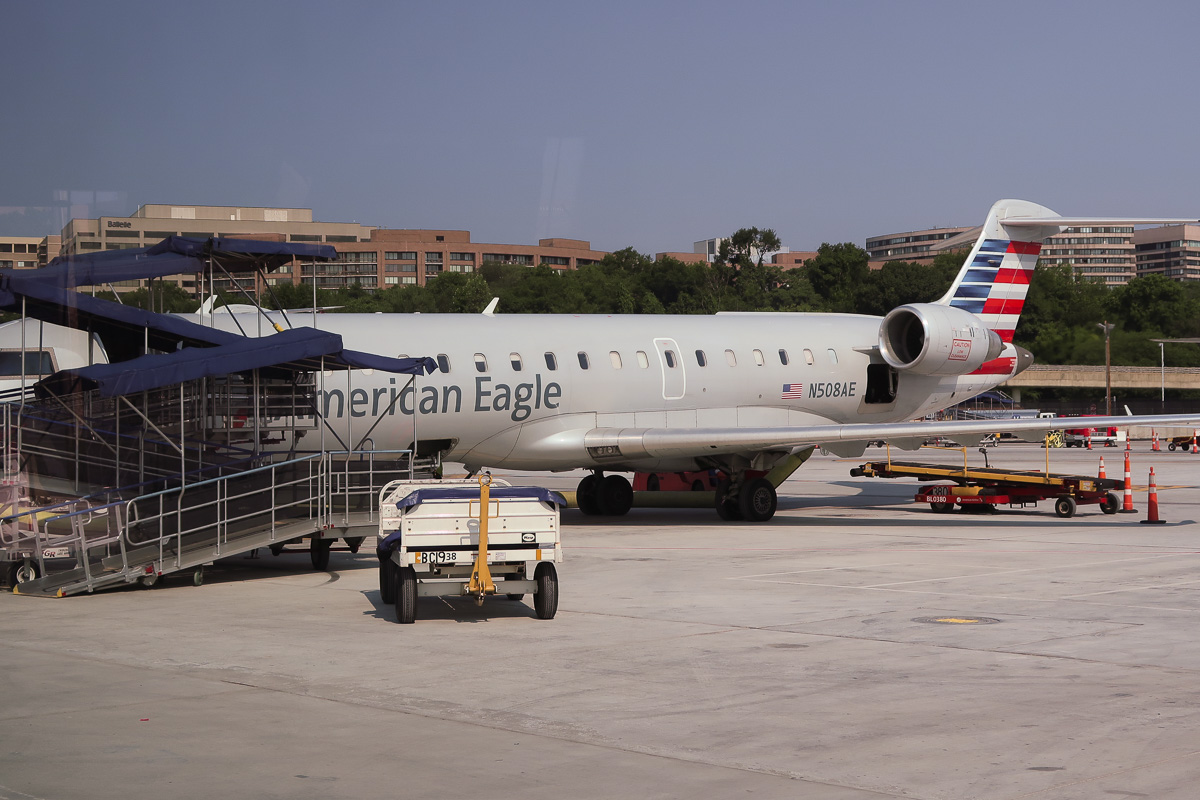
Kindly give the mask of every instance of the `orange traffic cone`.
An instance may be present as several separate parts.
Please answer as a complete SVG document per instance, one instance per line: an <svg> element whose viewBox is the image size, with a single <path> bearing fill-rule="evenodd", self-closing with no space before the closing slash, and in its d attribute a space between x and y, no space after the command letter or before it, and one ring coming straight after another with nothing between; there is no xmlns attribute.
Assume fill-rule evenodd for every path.
<svg viewBox="0 0 1200 800"><path fill-rule="evenodd" d="M1102 455L1100 458L1099 468L1097 478L1100 480L1106 480L1106 474L1104 461L1104 457Z"/></svg>
<svg viewBox="0 0 1200 800"><path fill-rule="evenodd" d="M1161 452L1160 447L1158 436L1156 431L1152 431L1152 446L1151 450L1154 452Z"/></svg>
<svg viewBox="0 0 1200 800"><path fill-rule="evenodd" d="M1128 430L1126 432L1126 452L1129 452L1131 449L1131 437Z"/></svg>
<svg viewBox="0 0 1200 800"><path fill-rule="evenodd" d="M1149 475L1148 500L1148 514L1146 519L1139 521L1143 524L1164 524L1165 520L1159 519L1157 491L1154 470L1152 466Z"/></svg>
<svg viewBox="0 0 1200 800"><path fill-rule="evenodd" d="M1200 452L1197 448L1197 432L1194 430L1192 442L1192 448L1191 452L1194 454Z"/></svg>
<svg viewBox="0 0 1200 800"><path fill-rule="evenodd" d="M1125 453L1124 483L1124 499L1123 506L1119 513L1136 513L1133 503L1133 498L1129 454Z"/></svg>
<svg viewBox="0 0 1200 800"><path fill-rule="evenodd" d="M1085 436L1086 446L1087 450L1092 450L1091 438L1090 434Z"/></svg>

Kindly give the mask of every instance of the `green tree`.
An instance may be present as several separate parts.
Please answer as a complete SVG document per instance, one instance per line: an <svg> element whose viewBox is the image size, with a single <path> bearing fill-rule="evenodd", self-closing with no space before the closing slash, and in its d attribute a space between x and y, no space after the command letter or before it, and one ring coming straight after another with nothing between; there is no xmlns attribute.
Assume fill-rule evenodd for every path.
<svg viewBox="0 0 1200 800"><path fill-rule="evenodd" d="M814 290L830 310L841 312L855 312L859 289L866 284L870 270L868 264L869 257L865 250L852 243L831 244L823 243L815 257L805 262L806 274Z"/></svg>

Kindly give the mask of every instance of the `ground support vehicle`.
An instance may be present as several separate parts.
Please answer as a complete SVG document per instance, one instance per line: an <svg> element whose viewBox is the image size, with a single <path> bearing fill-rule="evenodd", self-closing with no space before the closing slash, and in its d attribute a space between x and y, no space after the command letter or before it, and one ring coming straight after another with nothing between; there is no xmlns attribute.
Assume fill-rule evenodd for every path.
<svg viewBox="0 0 1200 800"><path fill-rule="evenodd" d="M851 470L852 477L915 478L921 481L948 481L920 488L913 500L929 503L932 512L950 512L956 508L989 511L1000 505L1026 507L1048 499L1053 499L1055 514L1064 518L1073 516L1079 504L1098 504L1104 514L1115 514L1120 508L1120 499L1114 491L1123 488L1123 481L1106 478L993 468L964 467L908 462L883 461L866 463Z"/></svg>
<svg viewBox="0 0 1200 800"><path fill-rule="evenodd" d="M562 560L560 533L560 508L567 503L560 494L536 487L490 486L489 475L473 486L464 482L415 484L398 481L381 492L378 554L380 565L380 592L384 602L394 604L399 623L415 622L418 597L447 596L473 596L480 605L488 597L501 596L516 602L533 593L534 610L540 619L552 619L558 607L558 582L555 564Z"/></svg>
<svg viewBox="0 0 1200 800"><path fill-rule="evenodd" d="M1193 444L1196 439L1193 435L1186 435L1184 436L1173 436L1168 439L1166 446L1169 451L1174 451L1177 449L1181 449L1186 452L1191 450Z"/></svg>

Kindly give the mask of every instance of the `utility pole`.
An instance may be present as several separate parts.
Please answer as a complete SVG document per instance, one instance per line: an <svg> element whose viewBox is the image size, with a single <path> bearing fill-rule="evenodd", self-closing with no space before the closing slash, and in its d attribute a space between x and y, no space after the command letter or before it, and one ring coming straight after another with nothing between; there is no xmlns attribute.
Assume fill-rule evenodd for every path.
<svg viewBox="0 0 1200 800"><path fill-rule="evenodd" d="M1105 341L1105 367L1106 389L1106 416L1112 416L1111 374L1111 359L1110 336L1112 329L1115 328L1115 324L1110 324L1106 321L1097 325L1104 331Z"/></svg>

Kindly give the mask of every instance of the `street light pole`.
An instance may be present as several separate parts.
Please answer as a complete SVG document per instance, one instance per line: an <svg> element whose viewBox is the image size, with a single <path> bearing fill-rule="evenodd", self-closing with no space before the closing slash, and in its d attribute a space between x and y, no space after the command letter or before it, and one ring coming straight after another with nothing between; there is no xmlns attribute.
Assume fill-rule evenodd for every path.
<svg viewBox="0 0 1200 800"><path fill-rule="evenodd" d="M1161 391L1160 402L1165 408L1165 343L1159 341L1160 351L1160 381Z"/></svg>
<svg viewBox="0 0 1200 800"><path fill-rule="evenodd" d="M1110 337L1111 332L1115 325L1105 322L1097 324L1104 331L1105 339L1105 366L1106 388L1106 416L1112 416L1111 375L1111 360Z"/></svg>

